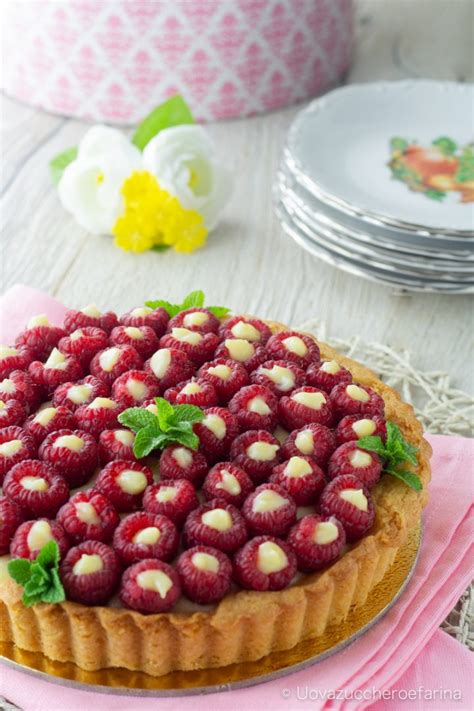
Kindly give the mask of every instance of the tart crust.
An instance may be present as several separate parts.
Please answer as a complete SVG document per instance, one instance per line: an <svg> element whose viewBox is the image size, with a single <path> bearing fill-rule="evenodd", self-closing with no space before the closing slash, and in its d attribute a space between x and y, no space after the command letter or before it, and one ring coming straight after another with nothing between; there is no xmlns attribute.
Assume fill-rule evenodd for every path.
<svg viewBox="0 0 474 711"><path fill-rule="evenodd" d="M427 487L430 477L429 459L432 451L411 406L401 400L399 394L379 380L371 370L318 342L323 358L337 361L352 373L355 381L372 388L384 398L386 418L396 422L407 439L419 448L417 472L423 484L422 492L415 492L394 477L386 476L372 489L376 510L376 519L370 534L359 541L329 568L322 572L302 576L292 587L276 592L241 591L227 595L213 610L188 613L172 612L145 616L135 611L110 607L89 607L68 601L58 604L38 604L27 609L21 602L22 589L9 578L0 577L0 641L10 642L27 651L41 652L53 660L73 663L86 670L93 671L111 667L121 667L158 676L172 672L204 669L257 660L273 652L290 649L304 639L322 635L328 626L341 622L353 607L363 606L370 591L383 577L407 539L409 530L418 525L422 509L428 501ZM273 332L288 330L282 324L267 321Z"/></svg>

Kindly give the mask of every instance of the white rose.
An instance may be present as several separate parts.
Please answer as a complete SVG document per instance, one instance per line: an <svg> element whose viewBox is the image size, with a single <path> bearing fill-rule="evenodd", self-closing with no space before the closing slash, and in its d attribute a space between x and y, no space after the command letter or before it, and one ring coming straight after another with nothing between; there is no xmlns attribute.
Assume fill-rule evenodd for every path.
<svg viewBox="0 0 474 711"><path fill-rule="evenodd" d="M123 202L120 190L124 181L133 171L141 169L141 152L120 131L104 126L94 126L84 136L78 148L78 157L66 167L58 185L59 196L63 205L75 218L80 225L93 234L110 234L113 226L123 210Z"/></svg>
<svg viewBox="0 0 474 711"><path fill-rule="evenodd" d="M176 196L185 209L195 210L202 215L209 230L215 227L220 213L230 197L232 186L231 174L216 160L214 144L202 127L194 125L182 125L161 130L146 146L143 152L143 167L156 177L161 187Z"/></svg>

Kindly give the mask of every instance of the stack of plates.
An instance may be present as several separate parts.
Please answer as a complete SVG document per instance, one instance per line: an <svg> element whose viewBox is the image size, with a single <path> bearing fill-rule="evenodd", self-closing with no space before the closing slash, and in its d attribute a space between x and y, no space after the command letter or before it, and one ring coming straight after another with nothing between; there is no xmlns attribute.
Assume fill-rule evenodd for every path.
<svg viewBox="0 0 474 711"><path fill-rule="evenodd" d="M276 209L285 232L311 254L343 270L376 281L414 291L434 291L453 294L474 293L474 89L472 85L420 80L405 82L389 82L351 86L336 90L313 102L298 115L290 129L275 186Z"/></svg>

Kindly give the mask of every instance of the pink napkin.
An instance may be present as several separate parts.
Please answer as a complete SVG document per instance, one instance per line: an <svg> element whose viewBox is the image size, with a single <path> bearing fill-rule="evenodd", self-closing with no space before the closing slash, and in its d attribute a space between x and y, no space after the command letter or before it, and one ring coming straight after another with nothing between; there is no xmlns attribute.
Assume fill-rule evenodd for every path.
<svg viewBox="0 0 474 711"><path fill-rule="evenodd" d="M416 709L466 709L472 707L472 670L468 654L463 646L438 630L439 625L472 578L472 475L474 471L474 441L460 437L430 436L429 440L434 450L429 504L424 513L423 537L419 559L412 579L401 597L389 612L374 628L337 655L309 668L274 681L248 688L206 696L152 699L117 695L106 695L68 688L34 678L0 665L0 693L26 711L79 711L88 705L96 711L107 711L113 703L115 711L147 711L159 707L165 711L179 710L206 711L210 707L232 709L255 709L271 705L273 711L284 711L307 704L313 709L362 709L371 706L373 710L398 709L403 702ZM0 300L0 342L9 342L27 319L37 313L45 312L53 323L60 323L65 309L61 304L40 292L16 286ZM437 690L436 704L426 696ZM393 694L390 701L383 700L382 692ZM409 690L417 699L405 701Z"/></svg>

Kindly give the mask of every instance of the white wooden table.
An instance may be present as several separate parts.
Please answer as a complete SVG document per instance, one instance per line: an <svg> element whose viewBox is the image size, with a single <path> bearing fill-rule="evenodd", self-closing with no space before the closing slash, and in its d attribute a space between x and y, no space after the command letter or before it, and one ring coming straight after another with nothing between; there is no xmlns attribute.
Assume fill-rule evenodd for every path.
<svg viewBox="0 0 474 711"><path fill-rule="evenodd" d="M48 161L62 150L77 143L88 126L80 122L46 114L3 97L2 104L2 191L1 214L2 226L1 291L18 282L41 288L70 306L79 307L91 302L123 311L150 298L180 299L188 290L204 288L209 303L227 305L239 311L258 314L296 325L312 316L327 321L331 335L343 337L358 333L363 339L382 341L396 348L410 348L418 368L448 370L457 386L469 389L472 385L472 370L469 364L472 328L471 299L438 295L396 296L390 289L347 275L312 258L283 235L272 209L272 184L284 136L299 106L253 119L227 121L209 127L223 157L233 166L236 178L235 194L221 225L211 237L206 248L190 256L173 253L132 255L116 249L111 239L88 236L62 209L48 176ZM401 43L418 43L424 34L432 48L425 76L465 80L469 77L469 57L459 53L459 32L463 26L462 0L362 0L357 6L357 46L354 63L347 82L359 82L415 76L416 71L406 67L400 53ZM448 13L452 54L439 53L439 43L430 40L430 27L437 34L440 13Z"/></svg>

